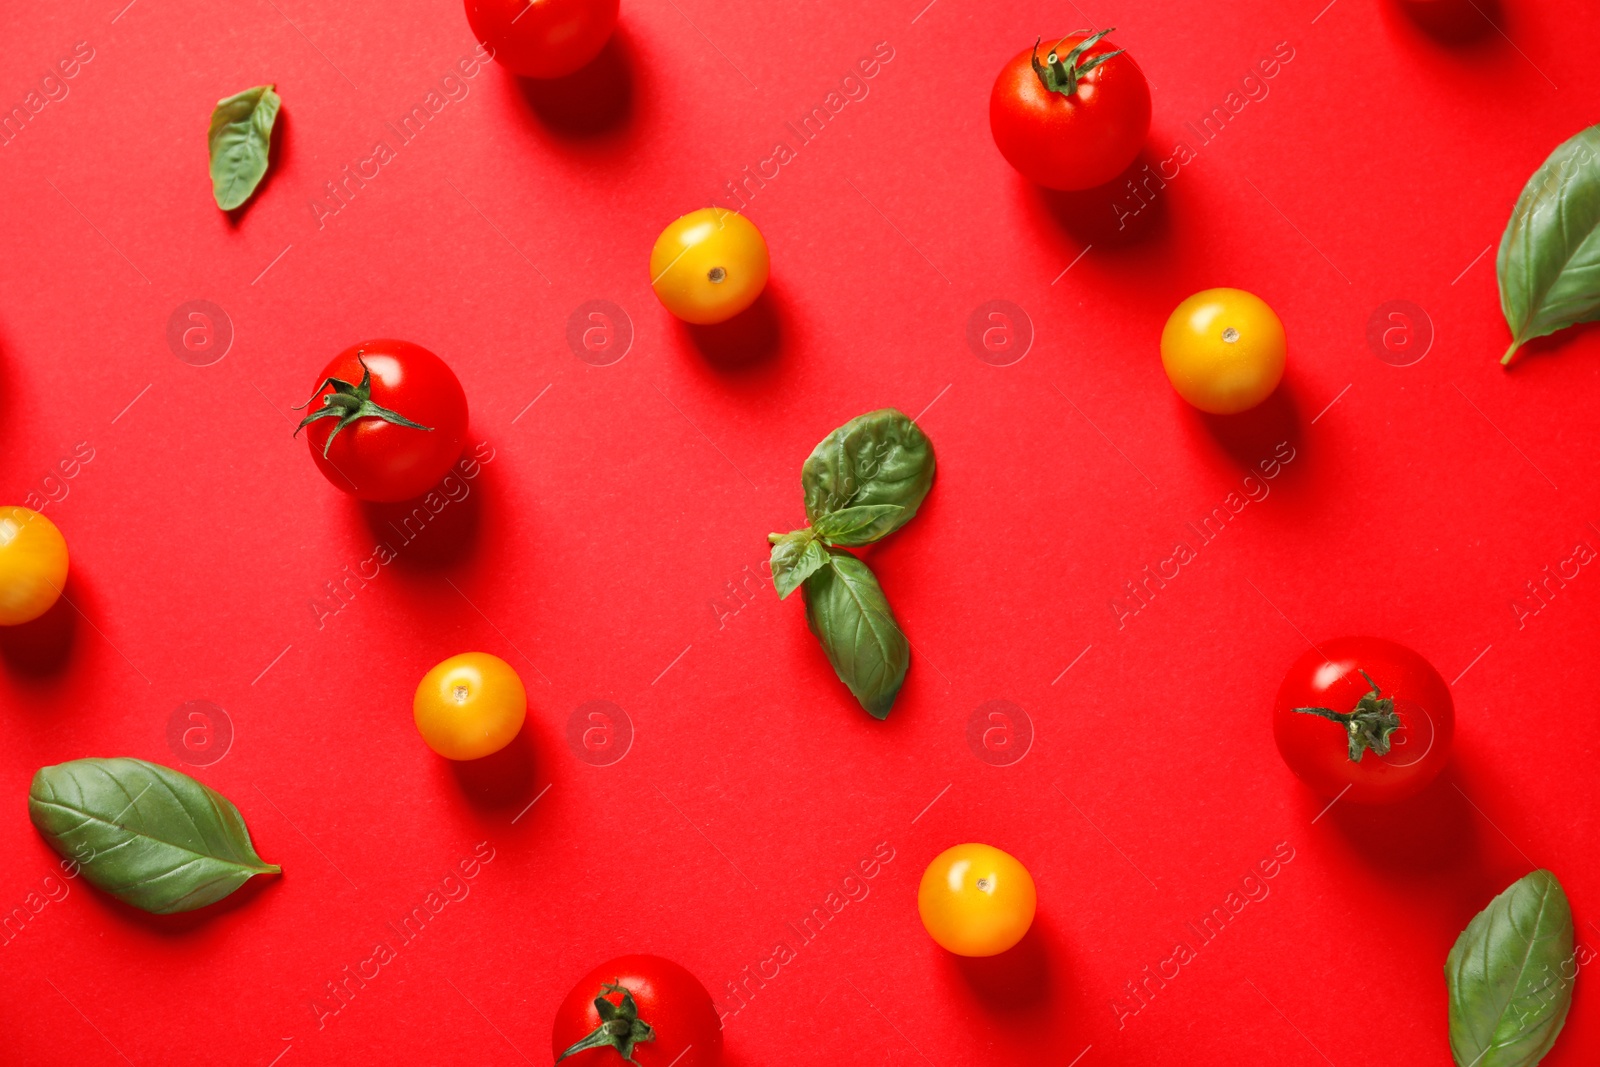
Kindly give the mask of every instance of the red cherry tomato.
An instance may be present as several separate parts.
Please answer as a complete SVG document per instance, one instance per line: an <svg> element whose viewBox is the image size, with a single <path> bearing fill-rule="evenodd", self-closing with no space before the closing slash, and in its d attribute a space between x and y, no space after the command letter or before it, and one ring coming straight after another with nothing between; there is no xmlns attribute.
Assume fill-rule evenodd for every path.
<svg viewBox="0 0 1600 1067"><path fill-rule="evenodd" d="M1024 49L1002 69L993 87L990 104L990 126L997 147L1010 164L1031 181L1056 190L1082 190L1109 182L1132 163L1145 141L1151 119L1151 101L1147 81L1131 57L1102 40L1111 30L1091 36L1076 34L1061 38L1055 45Z"/></svg>
<svg viewBox="0 0 1600 1067"><path fill-rule="evenodd" d="M1279 690L1273 712L1274 735L1283 759L1301 780L1323 795L1363 803L1386 803L1415 794L1435 778L1449 760L1456 720L1449 688L1435 669L1414 651L1390 641L1368 637L1347 637L1321 643L1321 651L1311 650L1292 664Z"/></svg>
<svg viewBox="0 0 1600 1067"><path fill-rule="evenodd" d="M641 1067L714 1067L720 1060L723 1039L719 1017L707 991L691 973L674 962L652 955L633 955L616 958L594 969L574 986L556 1012L551 1046L558 1062L570 1067L622 1067L629 1056ZM625 1024L606 1026L594 1002L601 997L613 1005L608 1014Z"/></svg>
<svg viewBox="0 0 1600 1067"><path fill-rule="evenodd" d="M322 473L337 487L364 500L391 502L412 499L433 487L459 458L467 430L467 401L459 381L447 365L432 352L406 341L379 339L353 346L336 357L322 372L322 384L306 406L308 413L303 422L311 453Z"/></svg>
<svg viewBox="0 0 1600 1067"><path fill-rule="evenodd" d="M620 0L465 0L466 15L473 33L491 52L495 58L519 76L547 79L561 77L578 71L598 55L616 28Z"/></svg>

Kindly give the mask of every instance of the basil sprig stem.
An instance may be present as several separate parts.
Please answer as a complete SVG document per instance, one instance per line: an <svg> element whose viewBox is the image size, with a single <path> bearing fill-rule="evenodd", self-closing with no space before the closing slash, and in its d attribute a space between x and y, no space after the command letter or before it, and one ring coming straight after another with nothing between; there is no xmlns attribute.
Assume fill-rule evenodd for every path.
<svg viewBox="0 0 1600 1067"><path fill-rule="evenodd" d="M930 442L918 427L899 410L884 409L855 418L829 435L813 451L801 471L808 526L786 534L770 533L772 577L780 599L804 587L808 625L820 640L836 673L871 715L886 718L908 671L910 646L868 564L844 549L872 544L905 524L916 512L931 486L935 466Z"/></svg>
<svg viewBox="0 0 1600 1067"><path fill-rule="evenodd" d="M1391 749L1391 735L1401 726L1392 698L1382 697L1378 686L1364 670L1360 672L1372 689L1361 697L1353 711L1343 713L1320 707L1305 707L1292 709L1298 713L1316 715L1341 724L1347 729L1349 760L1359 763L1368 748L1378 756L1385 756Z"/></svg>

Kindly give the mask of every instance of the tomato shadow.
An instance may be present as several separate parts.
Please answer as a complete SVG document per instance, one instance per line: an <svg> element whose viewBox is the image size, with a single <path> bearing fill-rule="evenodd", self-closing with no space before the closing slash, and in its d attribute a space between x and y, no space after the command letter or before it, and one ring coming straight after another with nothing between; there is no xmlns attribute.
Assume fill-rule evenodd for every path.
<svg viewBox="0 0 1600 1067"><path fill-rule="evenodd" d="M784 331L781 303L770 284L749 308L725 322L707 325L683 323L682 327L690 342L709 365L717 370L732 374L757 370L775 361L781 353Z"/></svg>
<svg viewBox="0 0 1600 1067"><path fill-rule="evenodd" d="M1450 781L1449 768L1414 797L1387 804L1336 803L1327 811L1326 820L1339 833L1351 850L1372 866L1391 876L1442 880L1443 876L1454 876L1477 867L1480 851L1476 822L1465 796ZM1319 807L1327 801L1317 800Z"/></svg>
<svg viewBox="0 0 1600 1067"><path fill-rule="evenodd" d="M593 61L573 74L553 79L516 78L517 86L523 99L545 128L557 136L577 140L592 138L619 130L628 124L634 113L634 79L635 51L623 27L619 26Z"/></svg>
<svg viewBox="0 0 1600 1067"><path fill-rule="evenodd" d="M11 671L26 678L45 679L60 675L71 659L76 644L79 614L70 601L78 600L81 584L70 571L61 597L39 618L24 624L0 627L0 657Z"/></svg>
<svg viewBox="0 0 1600 1067"><path fill-rule="evenodd" d="M1496 33L1502 22L1502 9L1498 0L1394 0L1394 5L1411 24L1438 42L1451 45L1473 42Z"/></svg>
<svg viewBox="0 0 1600 1067"><path fill-rule="evenodd" d="M1299 405L1292 382L1286 376L1271 395L1255 408L1233 415L1217 415L1200 411L1175 396L1173 401L1186 409L1191 427L1245 473L1260 476L1262 461L1283 460L1277 451L1285 444L1299 451L1303 434ZM1289 463L1286 470L1299 470Z"/></svg>
<svg viewBox="0 0 1600 1067"><path fill-rule="evenodd" d="M468 456L466 445L459 461L433 488L411 500L395 503L361 501L360 512L372 536L391 547L394 553L392 564L403 570L434 572L454 567L471 558L480 541L486 469ZM470 463L478 472L472 479L464 474Z"/></svg>
<svg viewBox="0 0 1600 1067"><path fill-rule="evenodd" d="M1028 183L1035 204L1061 230L1079 244L1105 251L1163 242L1172 231L1166 184L1157 171L1158 161L1146 145L1122 173L1103 185L1080 191L1057 191Z"/></svg>
<svg viewBox="0 0 1600 1067"><path fill-rule="evenodd" d="M290 131L291 122L286 105L280 105L269 142L269 165L262 179L245 203L234 209L224 212L229 228L237 230L257 203L263 199L272 185L276 182L278 173L286 167L292 155Z"/></svg>
<svg viewBox="0 0 1600 1067"><path fill-rule="evenodd" d="M949 962L973 997L987 1011L994 1015L1023 1016L1040 1012L1051 1006L1053 979L1051 963L1036 921L1018 944L1005 952L990 957L969 957L947 954Z"/></svg>
<svg viewBox="0 0 1600 1067"><path fill-rule="evenodd" d="M536 762L532 734L526 722L515 738L499 751L476 760L460 761L446 761L462 796L470 806L480 811L502 811L509 808L520 808L533 798L533 773Z"/></svg>

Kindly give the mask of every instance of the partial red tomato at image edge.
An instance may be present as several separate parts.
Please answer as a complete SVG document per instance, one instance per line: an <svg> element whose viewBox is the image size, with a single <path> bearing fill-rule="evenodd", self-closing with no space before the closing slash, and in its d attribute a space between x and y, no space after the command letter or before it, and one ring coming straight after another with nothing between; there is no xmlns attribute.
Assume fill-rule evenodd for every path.
<svg viewBox="0 0 1600 1067"><path fill-rule="evenodd" d="M459 457L466 437L468 414L466 396L456 376L437 355L419 346L402 340L377 339L349 347L323 369L318 390L304 407L306 414L301 423L317 466L333 485L363 500L395 502L416 498L437 484Z"/></svg>
<svg viewBox="0 0 1600 1067"><path fill-rule="evenodd" d="M551 1046L557 1061L570 1067L614 1067L630 1058L641 1067L715 1067L720 1063L723 1038L719 1016L708 992L692 973L668 959L651 955L630 955L614 959L595 968L574 986L556 1011ZM597 1000L608 1003L603 1018Z"/></svg>
<svg viewBox="0 0 1600 1067"><path fill-rule="evenodd" d="M499 62L515 73L527 77L543 79L557 78L572 74L594 60L610 38L618 21L619 0L465 0L465 12L473 33Z"/></svg>
<svg viewBox="0 0 1600 1067"><path fill-rule="evenodd" d="M1326 797L1378 805L1412 796L1428 785L1449 761L1456 717L1447 683L1421 655L1395 642L1373 637L1348 637L1325 642L1294 662L1280 687L1273 709L1273 732L1284 761L1303 782Z"/></svg>
<svg viewBox="0 0 1600 1067"><path fill-rule="evenodd" d="M1151 99L1146 79L1131 57L1103 40L1113 29L1092 35L1074 34L1060 38L1053 46L1036 45L1019 53L1001 71L993 87L990 103L991 133L1000 152L1013 167L1030 180L1048 188L1066 191L1092 188L1111 181L1134 161L1145 141L1151 120Z"/></svg>

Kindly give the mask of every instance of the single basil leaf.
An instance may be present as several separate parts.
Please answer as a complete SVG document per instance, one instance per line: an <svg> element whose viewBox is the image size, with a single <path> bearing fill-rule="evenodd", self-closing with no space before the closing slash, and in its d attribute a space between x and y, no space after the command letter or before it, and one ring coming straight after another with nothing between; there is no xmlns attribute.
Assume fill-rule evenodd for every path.
<svg viewBox="0 0 1600 1067"><path fill-rule="evenodd" d="M1564 1023L1570 1005L1575 974L1573 921L1567 897L1553 873L1538 869L1509 886L1469 923L1448 955L1445 968L1449 999L1449 1036L1457 1067L1533 1067L1550 1050Z"/></svg>
<svg viewBox="0 0 1600 1067"><path fill-rule="evenodd" d="M783 535L773 542L770 562L774 584L780 599L785 599L810 575L827 563L827 553L809 528Z"/></svg>
<svg viewBox="0 0 1600 1067"><path fill-rule="evenodd" d="M902 505L889 504L852 507L826 513L819 517L813 529L817 537L831 545L859 546L872 543L899 525L899 517L905 509Z"/></svg>
<svg viewBox="0 0 1600 1067"><path fill-rule="evenodd" d="M141 760L129 758L87 759L45 767L35 773L29 797L29 818L59 854L78 863L89 883L131 905L159 915L196 909L226 897L254 875L280 872L280 867L263 862L254 849L240 812L227 798L180 772Z"/></svg>
<svg viewBox="0 0 1600 1067"><path fill-rule="evenodd" d="M909 665L909 642L895 619L878 581L866 564L848 552L829 550L828 565L816 570L804 583L808 624L821 642L840 680L846 684L865 710L878 719L886 718L902 685Z"/></svg>
<svg viewBox="0 0 1600 1067"><path fill-rule="evenodd" d="M1521 344L1568 326L1600 318L1600 126L1590 126L1559 146L1529 180L1518 200L1501 241L1497 262L1502 309L1514 340L1501 362L1508 363Z"/></svg>
<svg viewBox="0 0 1600 1067"><path fill-rule="evenodd" d="M808 522L815 527L826 514L864 506L899 505L903 511L881 517L879 521L862 532L863 539L851 544L870 544L911 520L930 488L936 467L928 437L898 409L883 409L850 420L819 443L803 465L802 480Z"/></svg>
<svg viewBox="0 0 1600 1067"><path fill-rule="evenodd" d="M272 132L281 101L272 84L251 88L218 102L211 116L208 137L213 194L219 209L231 210L244 204L254 192L267 170Z"/></svg>

